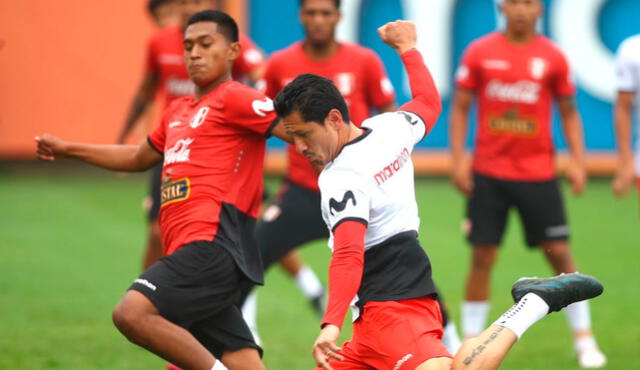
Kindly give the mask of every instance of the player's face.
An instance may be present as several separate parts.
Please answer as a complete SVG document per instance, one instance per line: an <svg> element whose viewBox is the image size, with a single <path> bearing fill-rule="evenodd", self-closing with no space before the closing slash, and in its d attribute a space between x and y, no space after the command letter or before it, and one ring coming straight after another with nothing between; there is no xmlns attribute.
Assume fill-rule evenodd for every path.
<svg viewBox="0 0 640 370"><path fill-rule="evenodd" d="M334 39L335 29L340 18L340 14L333 0L306 0L300 10L300 19L305 31L307 41L313 44L322 45L330 42Z"/></svg>
<svg viewBox="0 0 640 370"><path fill-rule="evenodd" d="M198 22L191 25L185 30L184 45L185 61L189 75L192 80L197 86L202 87L206 86L218 79L229 73L233 60L237 57L240 47L238 43L230 43L225 36L217 31L218 24L212 22Z"/></svg>
<svg viewBox="0 0 640 370"><path fill-rule="evenodd" d="M325 165L335 158L339 150L339 139L340 135L337 124L349 127L341 120L341 116L336 109L330 111L325 120L324 124L311 121L305 121L298 112L294 112L282 118L282 122L286 132L291 136L297 152L305 156L311 163L321 166ZM339 123L335 118L340 117Z"/></svg>
<svg viewBox="0 0 640 370"><path fill-rule="evenodd" d="M215 5L213 0L179 0L182 11L182 16L183 24L186 24L190 17L195 14L202 11L206 10L210 10L214 9Z"/></svg>
<svg viewBox="0 0 640 370"><path fill-rule="evenodd" d="M507 21L507 27L519 32L523 32L530 31L535 29L536 22L542 13L542 5L541 0L503 0L502 9Z"/></svg>

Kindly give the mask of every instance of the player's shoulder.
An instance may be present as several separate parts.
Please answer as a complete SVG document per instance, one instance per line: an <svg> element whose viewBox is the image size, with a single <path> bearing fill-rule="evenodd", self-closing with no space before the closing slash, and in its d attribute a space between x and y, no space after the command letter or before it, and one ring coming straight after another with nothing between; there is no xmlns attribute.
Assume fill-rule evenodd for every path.
<svg viewBox="0 0 640 370"><path fill-rule="evenodd" d="M222 91L221 97L222 96L226 104L232 104L243 100L261 98L265 97L264 93L252 87L239 82L234 80L225 82L221 87Z"/></svg>
<svg viewBox="0 0 640 370"><path fill-rule="evenodd" d="M294 42L294 43L282 49L277 50L272 53L269 59L269 63L281 63L292 60L290 58L298 58L303 54L302 48L302 44L299 42Z"/></svg>

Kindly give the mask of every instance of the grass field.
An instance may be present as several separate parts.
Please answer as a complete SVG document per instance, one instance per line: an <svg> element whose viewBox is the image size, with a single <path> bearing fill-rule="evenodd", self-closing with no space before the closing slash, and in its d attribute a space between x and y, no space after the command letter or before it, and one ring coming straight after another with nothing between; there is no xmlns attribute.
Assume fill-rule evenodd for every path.
<svg viewBox="0 0 640 370"><path fill-rule="evenodd" d="M111 324L111 309L139 272L146 222L140 206L147 186L144 174L121 178L85 167L3 165L0 169L0 198L2 202L0 217L0 369L161 369L164 362L126 341ZM608 180L593 180L582 197L567 197L574 252L582 271L599 277L605 285L605 293L591 304L595 331L602 348L609 358L609 369L640 369L640 223L636 196L618 201L611 196ZM469 263L469 253L460 231L463 201L445 179L418 179L416 189L422 220L420 237L433 262L435 278L444 294L453 317L458 318L464 277ZM259 293L259 323L265 350L264 361L269 369L311 369L313 364L309 351L318 331L318 322L294 285L277 267L267 274L267 284ZM570 337L564 315L554 314L533 327L514 348L503 365L503 369L576 369ZM491 317L495 317L510 305L509 286L520 275L550 275L540 253L529 251L523 247L519 223L513 217L493 278L493 295ZM329 253L324 241L307 245L302 251L306 260L325 280ZM272 179L268 184L273 188L279 183Z"/></svg>

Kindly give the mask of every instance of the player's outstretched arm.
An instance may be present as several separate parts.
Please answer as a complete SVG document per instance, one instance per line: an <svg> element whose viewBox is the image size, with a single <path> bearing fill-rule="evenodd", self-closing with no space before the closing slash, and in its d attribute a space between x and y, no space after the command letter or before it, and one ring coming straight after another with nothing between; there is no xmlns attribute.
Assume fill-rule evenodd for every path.
<svg viewBox="0 0 640 370"><path fill-rule="evenodd" d="M378 32L382 40L400 54L408 75L412 94L412 100L400 107L400 110L410 111L416 114L422 118L426 126L425 131L425 135L435 123L442 109L440 98L436 86L430 73L424 62L420 53L415 49L417 37L415 26L411 21L400 21L390 22L379 28Z"/></svg>
<svg viewBox="0 0 640 370"><path fill-rule="evenodd" d="M132 145L99 145L68 142L47 134L35 138L37 145L37 155L38 159L46 161L53 161L60 158L73 158L93 165L111 170L133 172L146 170L162 160L162 156L158 153L146 142L138 146Z"/></svg>

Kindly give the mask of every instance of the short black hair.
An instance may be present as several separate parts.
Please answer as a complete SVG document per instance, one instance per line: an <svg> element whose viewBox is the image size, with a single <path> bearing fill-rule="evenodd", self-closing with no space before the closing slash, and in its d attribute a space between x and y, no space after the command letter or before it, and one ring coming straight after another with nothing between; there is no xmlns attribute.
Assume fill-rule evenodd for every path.
<svg viewBox="0 0 640 370"><path fill-rule="evenodd" d="M338 109L342 115L344 122L349 123L350 121L348 109L345 100L331 80L323 77L311 74L301 74L291 82L276 96L274 104L276 112L281 118L298 111L305 122L311 121L324 124L324 120L331 109Z"/></svg>
<svg viewBox="0 0 640 370"><path fill-rule="evenodd" d="M206 10L197 13L190 17L187 23L187 26L200 22L212 22L218 24L218 31L230 42L237 42L239 38L239 32L237 24L233 18L226 13L216 10Z"/></svg>
<svg viewBox="0 0 640 370"><path fill-rule="evenodd" d="M342 0L334 0L335 7L339 10L340 9L341 1ZM303 7L305 2L305 0L300 0L300 7Z"/></svg>

